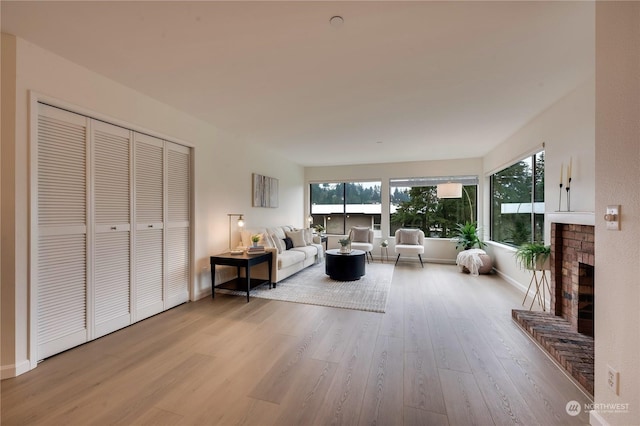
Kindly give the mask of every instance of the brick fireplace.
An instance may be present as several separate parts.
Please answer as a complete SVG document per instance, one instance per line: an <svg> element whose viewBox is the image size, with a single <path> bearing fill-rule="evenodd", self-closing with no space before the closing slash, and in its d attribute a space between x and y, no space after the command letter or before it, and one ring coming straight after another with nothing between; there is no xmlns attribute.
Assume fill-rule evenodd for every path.
<svg viewBox="0 0 640 426"><path fill-rule="evenodd" d="M593 337L593 316L595 299L594 282L594 226L590 225L559 223L553 222L551 228L551 313L562 317L568 321L574 331Z"/></svg>
<svg viewBox="0 0 640 426"><path fill-rule="evenodd" d="M595 288L594 277L594 213L557 212L546 215L545 222L550 223L551 239L551 296L550 313L524 310L512 310L512 316L516 323L536 341L574 380L586 392L593 396L594 384L594 327L593 320Z"/></svg>

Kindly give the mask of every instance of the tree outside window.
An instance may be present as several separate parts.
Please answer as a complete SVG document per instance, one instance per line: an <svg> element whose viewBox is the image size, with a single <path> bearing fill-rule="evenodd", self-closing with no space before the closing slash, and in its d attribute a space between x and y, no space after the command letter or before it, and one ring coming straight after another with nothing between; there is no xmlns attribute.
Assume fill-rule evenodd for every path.
<svg viewBox="0 0 640 426"><path fill-rule="evenodd" d="M390 235L394 235L395 231L400 228L417 228L423 230L425 236L433 238L452 238L455 234L456 225L460 223L475 222L477 217L477 176L459 176L455 177L441 177L398 179L391 179L390 184ZM450 181L463 183L463 191L462 198L452 199L441 199L437 197L437 184Z"/></svg>
<svg viewBox="0 0 640 426"><path fill-rule="evenodd" d="M518 246L528 242L544 242L544 151L541 151L514 164L496 173L491 176L491 240L514 246Z"/></svg>
<svg viewBox="0 0 640 426"><path fill-rule="evenodd" d="M381 182L350 182L328 183L310 183L311 205L310 210L312 219L311 226L322 225L328 234L346 235L352 226L364 226L372 228L376 236L380 236L381 201Z"/></svg>

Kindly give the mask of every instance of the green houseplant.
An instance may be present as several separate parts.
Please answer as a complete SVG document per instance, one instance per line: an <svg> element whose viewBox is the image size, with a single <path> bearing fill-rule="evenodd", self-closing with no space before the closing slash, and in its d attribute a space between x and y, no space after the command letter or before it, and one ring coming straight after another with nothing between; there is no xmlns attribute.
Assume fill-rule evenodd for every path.
<svg viewBox="0 0 640 426"><path fill-rule="evenodd" d="M547 269L544 264L548 259L550 255L550 246L546 246L541 243L533 242L535 243L526 243L521 245L514 254L519 265L523 268L529 270L540 270Z"/></svg>
<svg viewBox="0 0 640 426"><path fill-rule="evenodd" d="M313 226L314 230L319 234L321 234L325 231L325 227L324 226L320 224L317 224Z"/></svg>
<svg viewBox="0 0 640 426"><path fill-rule="evenodd" d="M487 245L482 241L478 235L478 230L476 223L468 222L464 223L466 224L458 224L456 227L456 233L454 239L456 242L456 249L461 250L468 250L476 247L481 249Z"/></svg>
<svg viewBox="0 0 640 426"><path fill-rule="evenodd" d="M350 248L351 240L348 238L342 238L344 239L339 239L338 241L341 246L340 251L342 253L348 253L351 251Z"/></svg>

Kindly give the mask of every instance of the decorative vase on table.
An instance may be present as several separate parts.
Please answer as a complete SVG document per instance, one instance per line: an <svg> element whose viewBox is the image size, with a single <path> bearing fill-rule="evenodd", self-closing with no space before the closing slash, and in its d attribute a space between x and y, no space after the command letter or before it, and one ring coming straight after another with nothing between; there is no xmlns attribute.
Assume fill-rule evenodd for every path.
<svg viewBox="0 0 640 426"><path fill-rule="evenodd" d="M343 254L349 254L351 251L351 243L350 239L346 238L348 239L343 239L339 240L339 242L341 246L339 252Z"/></svg>

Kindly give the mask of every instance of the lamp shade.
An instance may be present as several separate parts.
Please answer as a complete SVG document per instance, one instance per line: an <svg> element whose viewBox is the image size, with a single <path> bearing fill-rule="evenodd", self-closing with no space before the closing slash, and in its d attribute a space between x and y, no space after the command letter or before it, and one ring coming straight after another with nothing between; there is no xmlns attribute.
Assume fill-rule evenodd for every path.
<svg viewBox="0 0 640 426"><path fill-rule="evenodd" d="M449 182L447 183L437 184L437 198L462 198L462 183L453 183Z"/></svg>

